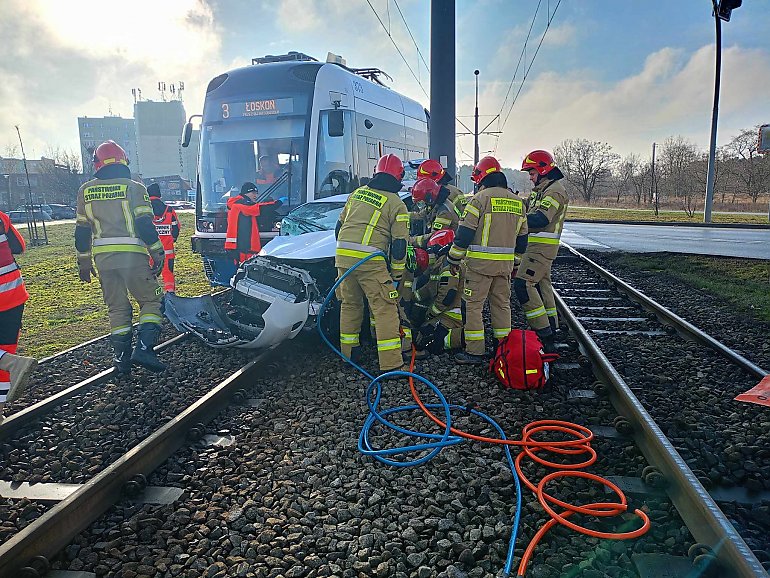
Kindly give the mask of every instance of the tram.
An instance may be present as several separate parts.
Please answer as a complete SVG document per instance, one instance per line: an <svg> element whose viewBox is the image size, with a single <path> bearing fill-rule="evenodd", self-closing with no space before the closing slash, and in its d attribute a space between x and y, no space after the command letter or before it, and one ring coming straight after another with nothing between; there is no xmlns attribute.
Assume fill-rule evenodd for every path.
<svg viewBox="0 0 770 578"><path fill-rule="evenodd" d="M386 74L375 68L351 69L340 57L330 53L324 63L297 51L283 55L254 58L251 65L226 72L212 79L207 86L201 125L196 202L196 230L192 239L192 250L202 256L205 273L212 284L228 286L236 268L224 250L227 216L227 201L246 181L257 183L261 200L281 200L283 204L277 211L265 212L259 223L263 244L277 235L280 219L292 209L306 202L349 193L369 180L380 156L393 152L404 161L426 158L428 149L429 113L422 105L384 86L380 78ZM192 116L184 128L181 146L189 146L192 133Z"/></svg>

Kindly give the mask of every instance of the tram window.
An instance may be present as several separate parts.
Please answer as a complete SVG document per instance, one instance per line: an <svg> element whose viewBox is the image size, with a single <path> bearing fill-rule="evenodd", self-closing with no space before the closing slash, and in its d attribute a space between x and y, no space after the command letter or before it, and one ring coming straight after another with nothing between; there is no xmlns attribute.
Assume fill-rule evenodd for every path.
<svg viewBox="0 0 770 578"><path fill-rule="evenodd" d="M323 198L352 192L358 185L353 168L353 140L351 131L347 128L351 126L349 111L322 111L319 125L316 172L316 198ZM343 134L336 136L332 135L341 128ZM343 118L340 124L338 117Z"/></svg>

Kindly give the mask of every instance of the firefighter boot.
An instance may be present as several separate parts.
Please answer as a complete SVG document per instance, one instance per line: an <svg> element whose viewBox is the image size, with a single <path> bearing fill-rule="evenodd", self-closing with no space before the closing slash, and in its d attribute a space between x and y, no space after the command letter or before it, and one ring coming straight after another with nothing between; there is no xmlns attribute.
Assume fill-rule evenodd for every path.
<svg viewBox="0 0 770 578"><path fill-rule="evenodd" d="M536 332L540 340L543 345L543 353L556 353L556 348L554 335L552 331L550 325L549 327L542 329L537 330Z"/></svg>
<svg viewBox="0 0 770 578"><path fill-rule="evenodd" d="M560 336L559 334L559 330L556 319L553 317L549 316L548 321L549 319L549 325L555 340L559 340Z"/></svg>
<svg viewBox="0 0 770 578"><path fill-rule="evenodd" d="M113 358L113 365L119 374L126 375L130 374L131 366L132 332L120 335L112 335L110 339L112 343L114 353Z"/></svg>
<svg viewBox="0 0 770 578"><path fill-rule="evenodd" d="M153 349L159 337L161 330L160 325L153 323L143 323L138 326L137 341L131 357L131 362L139 365L152 372L160 372L166 369L166 365L158 359Z"/></svg>
<svg viewBox="0 0 770 578"><path fill-rule="evenodd" d="M485 360L483 355L478 355L470 354L464 351L460 351L454 355L454 359L457 364L466 365L479 365L483 364Z"/></svg>
<svg viewBox="0 0 770 578"><path fill-rule="evenodd" d="M9 373L10 377L10 387L6 397L7 402L14 401L18 399L26 388L27 382L37 366L37 362L34 358L17 355L9 353L4 353L0 359L0 369Z"/></svg>

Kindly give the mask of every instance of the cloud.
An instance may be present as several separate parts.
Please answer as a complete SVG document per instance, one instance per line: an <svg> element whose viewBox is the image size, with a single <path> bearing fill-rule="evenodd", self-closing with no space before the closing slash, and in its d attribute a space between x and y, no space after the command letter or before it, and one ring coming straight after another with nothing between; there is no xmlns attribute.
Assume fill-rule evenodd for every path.
<svg viewBox="0 0 770 578"><path fill-rule="evenodd" d="M633 152L648 154L652 142L662 142L667 136L682 135L704 149L708 147L713 91L714 59L713 46L704 46L688 54L679 49L665 48L649 54L641 70L616 82L598 82L590 70L575 70L565 73L543 72L528 80L515 106L497 146L498 153L506 164L514 165L530 150L538 148L550 149L566 138L584 138L609 142L621 155ZM760 50L751 50L734 46L723 49L723 71L719 125L720 145L740 130L768 120L755 117L750 111L761 110L770 90L770 53ZM480 109L498 112L508 83L491 83L480 96ZM472 97L466 97L457 108L472 110ZM482 148L495 146L493 137L484 137ZM463 142L465 150L472 150L472 138Z"/></svg>
<svg viewBox="0 0 770 578"><path fill-rule="evenodd" d="M105 116L110 108L125 117L132 116L132 88L142 88L144 98L158 98L153 90L159 81L170 83L184 81L187 94L202 93L209 79L221 71L219 31L210 8L203 0L135 0L120 11L115 5L108 10L99 2L62 2L55 0L3 0L3 17L0 21L0 37L4 38L0 51L0 74L6 81L0 85L0 144L11 142L9 128L19 123L30 142L28 156L40 155L48 144L78 148L76 116Z"/></svg>

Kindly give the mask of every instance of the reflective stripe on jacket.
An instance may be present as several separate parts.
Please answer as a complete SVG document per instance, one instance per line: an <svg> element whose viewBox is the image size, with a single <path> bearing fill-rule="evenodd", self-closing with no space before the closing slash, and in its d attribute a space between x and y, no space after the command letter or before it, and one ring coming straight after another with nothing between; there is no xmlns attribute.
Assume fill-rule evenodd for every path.
<svg viewBox="0 0 770 578"><path fill-rule="evenodd" d="M375 252L380 251L387 255L393 277L401 277L405 268L405 255L397 260L390 255L391 244L396 240L408 240L409 216L406 207L397 194L361 186L350 195L339 217L341 225L338 235L335 262L336 267L349 268L356 264L359 260ZM380 256L371 260L382 260Z"/></svg>
<svg viewBox="0 0 770 578"><path fill-rule="evenodd" d="M549 220L548 226L529 230L527 253L541 255L549 259L555 259L558 252L559 241L568 206L569 199L565 188L560 179L555 181L544 178L534 187L530 196L528 214L539 212L543 213Z"/></svg>
<svg viewBox="0 0 770 578"><path fill-rule="evenodd" d="M490 276L511 274L514 264L514 254L517 236L526 234L528 230L523 200L507 189L500 187L482 188L473 196L466 207L460 226L473 230L475 234L467 248L457 244L457 239L448 253L450 260L458 261L465 258L467 267L481 274Z"/></svg>
<svg viewBox="0 0 770 578"><path fill-rule="evenodd" d="M153 217L153 222L164 250L167 259L175 258L174 244L175 240L173 232L176 226L177 233L179 228L178 218L174 210L167 206L162 215Z"/></svg>
<svg viewBox="0 0 770 578"><path fill-rule="evenodd" d="M14 308L28 301L29 295L25 287L21 272L14 258L9 237L13 237L23 252L25 248L24 239L11 223L9 218L4 212L0 211L0 311L6 311Z"/></svg>

